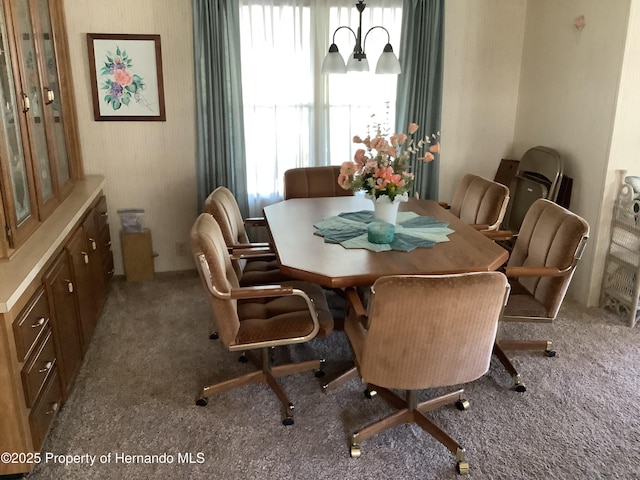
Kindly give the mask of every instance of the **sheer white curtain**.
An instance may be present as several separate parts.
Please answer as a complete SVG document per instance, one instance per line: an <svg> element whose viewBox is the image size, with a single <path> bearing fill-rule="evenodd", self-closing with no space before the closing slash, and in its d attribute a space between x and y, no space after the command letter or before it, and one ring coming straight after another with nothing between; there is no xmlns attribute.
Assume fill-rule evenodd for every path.
<svg viewBox="0 0 640 480"><path fill-rule="evenodd" d="M324 76L319 72L336 27L344 25L357 29L358 13L355 7L356 0L240 0L240 18L243 91L247 173L250 215L260 214L264 206L282 199L283 173L290 168L318 165L339 164L351 158L355 149L352 143L353 135L367 135L367 125L373 121L393 125L397 76L370 73ZM388 29L395 52L399 54L402 0L378 0L375 5L368 4L363 15L363 37L373 25L381 25ZM372 72L387 40L387 34L381 29L373 29L364 45ZM334 39L345 60L353 49L356 40L347 29L341 29Z"/></svg>

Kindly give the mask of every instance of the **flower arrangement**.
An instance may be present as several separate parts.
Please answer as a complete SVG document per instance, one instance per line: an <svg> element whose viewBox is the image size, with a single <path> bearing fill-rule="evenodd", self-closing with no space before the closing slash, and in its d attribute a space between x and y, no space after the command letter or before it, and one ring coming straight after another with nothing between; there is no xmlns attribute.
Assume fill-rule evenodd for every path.
<svg viewBox="0 0 640 480"><path fill-rule="evenodd" d="M368 196L374 199L386 194L392 203L397 196L403 195L413 187L414 175L411 171L411 159L425 149L424 154L417 158L426 163L431 162L440 151L439 132L424 137L417 140L413 138L419 127L416 123L411 123L408 128L407 133L392 134L388 139L382 132L382 128L379 124L375 126L375 136L368 135L365 139L355 136L352 142L365 145L366 149L358 149L355 154L353 162L344 162L341 167L338 183L342 188L357 191L364 190Z"/></svg>
<svg viewBox="0 0 640 480"><path fill-rule="evenodd" d="M118 47L116 47L115 57L110 51L107 55L106 61L100 72L101 76L106 77L101 88L107 92L103 100L115 110L121 109L122 105L128 106L133 96L138 102L138 97L145 87L143 78L136 74L131 74L128 69L133 66L133 62L126 52Z"/></svg>

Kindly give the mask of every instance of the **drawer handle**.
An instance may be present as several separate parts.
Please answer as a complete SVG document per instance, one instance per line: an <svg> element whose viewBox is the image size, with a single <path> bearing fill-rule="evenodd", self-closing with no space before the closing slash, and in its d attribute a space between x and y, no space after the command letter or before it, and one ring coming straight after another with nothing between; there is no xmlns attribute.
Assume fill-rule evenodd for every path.
<svg viewBox="0 0 640 480"><path fill-rule="evenodd" d="M59 404L60 403L56 402L51 405L51 410L45 412L45 415L50 415L56 412L59 408Z"/></svg>
<svg viewBox="0 0 640 480"><path fill-rule="evenodd" d="M44 366L44 368L40 369L39 372L40 373L48 372L53 366L53 362L51 361L47 361Z"/></svg>
<svg viewBox="0 0 640 480"><path fill-rule="evenodd" d="M35 323L31 325L31 328L38 328L43 326L47 320L45 317L40 317Z"/></svg>
<svg viewBox="0 0 640 480"><path fill-rule="evenodd" d="M108 275L113 275L115 271L116 270L112 269L108 271Z"/></svg>
<svg viewBox="0 0 640 480"><path fill-rule="evenodd" d="M87 252L82 251L81 253L83 257L84 262L85 264L89 264L89 257Z"/></svg>
<svg viewBox="0 0 640 480"><path fill-rule="evenodd" d="M98 249L97 248L97 245L94 239L90 237L89 236L89 241L91 245L91 249L94 250Z"/></svg>
<svg viewBox="0 0 640 480"><path fill-rule="evenodd" d="M74 287L73 282L67 279L63 280L66 282L67 282L67 286L69 294L74 292Z"/></svg>
<svg viewBox="0 0 640 480"><path fill-rule="evenodd" d="M101 214L100 212L100 217L103 218L108 218L108 213L106 212L102 212Z"/></svg>
<svg viewBox="0 0 640 480"><path fill-rule="evenodd" d="M104 246L110 248L111 246L111 241L109 241L105 243Z"/></svg>

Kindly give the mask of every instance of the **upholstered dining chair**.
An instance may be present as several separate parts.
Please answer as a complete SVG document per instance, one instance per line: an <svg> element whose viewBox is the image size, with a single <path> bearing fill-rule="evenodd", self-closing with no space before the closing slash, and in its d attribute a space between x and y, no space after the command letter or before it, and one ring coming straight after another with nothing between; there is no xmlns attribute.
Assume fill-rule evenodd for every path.
<svg viewBox="0 0 640 480"><path fill-rule="evenodd" d="M546 199L539 199L534 202L525 215L505 270L511 286L511 293L502 318L502 322L552 322L557 315L586 244L589 234L589 225L583 218ZM519 373L506 355L504 350L543 350L548 357L556 356L550 340L503 340L499 334L495 347L495 354L513 378L513 386L516 391L525 392L526 388Z"/></svg>
<svg viewBox="0 0 640 480"><path fill-rule="evenodd" d="M333 330L333 320L322 289L318 286L304 282L293 281L275 285L240 287L228 250L217 222L211 215L203 213L196 220L191 229L191 247L205 291L214 315L216 325L222 341L229 351L241 351L246 353L257 367L256 371L228 380L204 387L195 403L200 406L208 405L208 396L253 383L265 383L272 389L282 404L284 412L283 425L293 425L294 406L275 378L308 370L316 370L316 376L322 376L324 360L311 360L298 363L273 366L270 348L306 342L315 338L328 335ZM256 349L260 352L259 358L251 353Z"/></svg>
<svg viewBox="0 0 640 480"><path fill-rule="evenodd" d="M340 166L331 165L333 166L309 167L288 169L284 174L284 199L301 198L333 197L338 196L352 196L354 193L350 190L346 190L340 187L337 182L340 171Z"/></svg>
<svg viewBox="0 0 640 480"><path fill-rule="evenodd" d="M226 245L234 254L232 262L241 286L260 285L280 282L288 279L280 273L279 264L269 244L250 242L245 226L267 226L263 218L257 218L243 219L237 202L232 192L225 187L219 186L205 199L204 210L215 218L222 232Z"/></svg>
<svg viewBox="0 0 640 480"><path fill-rule="evenodd" d="M352 434L350 440L350 453L353 458L361 455L361 442L394 426L405 423L415 423L441 443L456 456L458 473L467 473L469 468L464 448L425 416L428 411L453 402L461 410L468 408L469 402L463 398L463 388L418 404L417 390L459 385L476 380L488 371L499 320L509 289L506 277L501 272L477 272L473 273L433 276L391 276L379 278L372 287L367 314L356 291L352 289L347 291L351 311L345 323L345 332L352 348L359 375L367 385L367 397L378 393L396 412ZM391 390L407 390L404 399Z"/></svg>
<svg viewBox="0 0 640 480"><path fill-rule="evenodd" d="M461 180L457 186L450 205L441 202L442 205L449 208L450 212L466 223L481 231L492 231L498 229L504 217L509 200L509 189L501 184L473 174L467 174Z"/></svg>

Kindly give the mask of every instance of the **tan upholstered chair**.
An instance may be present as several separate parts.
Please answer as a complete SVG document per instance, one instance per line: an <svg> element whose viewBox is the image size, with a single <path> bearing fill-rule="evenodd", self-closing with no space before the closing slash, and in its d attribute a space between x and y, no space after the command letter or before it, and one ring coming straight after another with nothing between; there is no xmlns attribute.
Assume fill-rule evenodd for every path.
<svg viewBox="0 0 640 480"><path fill-rule="evenodd" d="M452 213L466 223L481 231L487 231L497 230L502 222L509 200L509 189L501 184L473 174L466 174L458 184L449 208Z"/></svg>
<svg viewBox="0 0 640 480"><path fill-rule="evenodd" d="M351 345L360 376L367 385L368 397L375 391L397 412L358 431L351 436L351 457L360 457L360 443L376 434L402 423L415 423L438 440L456 456L458 472L465 473L469 470L464 449L454 440L426 417L424 413L454 401L459 409L467 409L468 403L463 397L463 389L420 403L417 402L417 390L458 385L478 379L488 371L499 319L508 293L508 282L501 272L478 272L465 274L434 276L392 276L379 278L373 285L367 316L356 292L348 289L348 295L352 308L345 324L345 332ZM390 389L406 390L405 398L400 397Z"/></svg>
<svg viewBox="0 0 640 480"><path fill-rule="evenodd" d="M321 167L316 167L296 168L285 171L284 176L284 199L301 198L333 197L338 196L352 196L354 191L342 189L337 182L340 171L340 166L323 166Z"/></svg>
<svg viewBox="0 0 640 480"><path fill-rule="evenodd" d="M572 278L578 261L581 257L589 234L589 226L585 220L566 209L546 199L538 199L532 204L523 221L506 268L506 274L512 287L511 294L502 318L503 321L552 322L556 317ZM523 393L526 389L519 374L504 352L506 350L544 350L547 356L555 356L551 342L547 340L530 340L510 341L499 338L495 347L495 352L501 362L512 376L515 390Z"/></svg>
<svg viewBox="0 0 640 480"><path fill-rule="evenodd" d="M307 370L316 370L316 376L321 376L324 360L315 360L286 365L272 366L269 348L306 342L318 336L328 335L333 330L333 320L321 287L303 282L290 282L277 285L246 287L240 286L219 226L211 215L203 213L196 220L191 231L191 246L206 294L212 309L221 340L229 351L245 351L258 369L242 376L204 387L196 402L200 406L206 405L208 396L252 383L265 383L273 390L283 406L284 412L283 425L293 425L293 405L275 378ZM258 349L261 353L259 358L250 353Z"/></svg>
<svg viewBox="0 0 640 480"><path fill-rule="evenodd" d="M225 187L219 186L205 199L204 210L215 218L222 232L227 247L236 254L232 262L241 286L260 285L280 282L288 279L280 273L278 262L268 243L252 243L249 239L245 226L262 226L267 225L262 218L243 219L236 200L231 191Z"/></svg>

